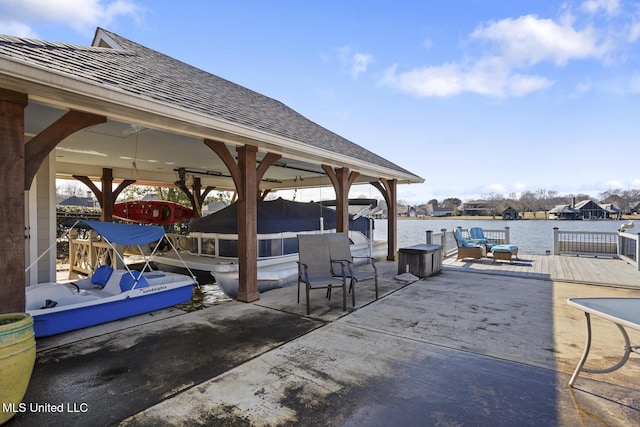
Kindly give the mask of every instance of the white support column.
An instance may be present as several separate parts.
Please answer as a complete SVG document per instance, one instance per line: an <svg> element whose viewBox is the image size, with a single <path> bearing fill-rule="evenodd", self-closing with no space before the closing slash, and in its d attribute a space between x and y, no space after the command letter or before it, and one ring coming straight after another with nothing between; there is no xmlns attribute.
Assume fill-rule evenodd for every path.
<svg viewBox="0 0 640 427"><path fill-rule="evenodd" d="M442 234L441 237L441 242L443 254L443 258L447 256L447 246L446 241L447 241L446 237L447 229L443 228L444 229L441 229Z"/></svg>
<svg viewBox="0 0 640 427"><path fill-rule="evenodd" d="M26 281L30 285L39 283L56 281L56 261L57 257L56 244L56 198L55 175L55 153L43 162L34 179L30 190L26 192L25 203L26 240L26 267L32 264L38 257L42 256L35 265L31 267L27 274Z"/></svg>

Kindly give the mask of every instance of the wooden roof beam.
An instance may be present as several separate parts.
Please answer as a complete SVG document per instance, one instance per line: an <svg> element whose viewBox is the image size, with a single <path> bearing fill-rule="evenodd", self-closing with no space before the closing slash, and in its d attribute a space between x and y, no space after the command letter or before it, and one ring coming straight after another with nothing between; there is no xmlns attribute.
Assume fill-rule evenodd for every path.
<svg viewBox="0 0 640 427"><path fill-rule="evenodd" d="M77 111L71 110L64 115L25 144L25 174L24 189L28 191L38 170L51 151L63 140L70 135L82 129L98 124L106 122L106 117L98 115Z"/></svg>

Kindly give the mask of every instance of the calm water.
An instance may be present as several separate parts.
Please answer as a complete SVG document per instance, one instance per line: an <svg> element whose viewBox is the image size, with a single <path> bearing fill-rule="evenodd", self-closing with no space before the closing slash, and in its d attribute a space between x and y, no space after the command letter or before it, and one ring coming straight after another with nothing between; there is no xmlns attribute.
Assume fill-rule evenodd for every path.
<svg viewBox="0 0 640 427"><path fill-rule="evenodd" d="M431 230L435 233L444 228L448 230L460 226L466 229L473 226L478 226L484 229L501 230L508 226L510 230L511 244L519 246L519 253L523 254L544 255L545 251L553 249L553 228L557 227L562 231L591 231L616 232L625 221L606 220L598 221L569 221L547 220L523 220L513 221L491 220L459 220L455 219L437 220L415 220L398 220L398 248L410 246L426 242L426 231ZM387 225L386 220L375 220L375 240L386 240L387 232Z"/></svg>

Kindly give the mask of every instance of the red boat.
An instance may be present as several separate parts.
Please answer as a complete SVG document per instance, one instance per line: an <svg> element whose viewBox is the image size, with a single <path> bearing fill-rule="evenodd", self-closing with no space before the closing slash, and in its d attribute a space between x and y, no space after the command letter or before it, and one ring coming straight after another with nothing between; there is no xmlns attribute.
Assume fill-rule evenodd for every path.
<svg viewBox="0 0 640 427"><path fill-rule="evenodd" d="M193 210L177 203L163 200L135 200L115 203L113 210L113 217L138 223L147 224L162 225L182 222L193 218Z"/></svg>

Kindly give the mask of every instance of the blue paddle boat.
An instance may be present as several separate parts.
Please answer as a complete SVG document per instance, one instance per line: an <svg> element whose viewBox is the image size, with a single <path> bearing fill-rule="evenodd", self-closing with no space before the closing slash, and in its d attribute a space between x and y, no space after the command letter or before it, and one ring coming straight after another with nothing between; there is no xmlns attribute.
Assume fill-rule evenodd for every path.
<svg viewBox="0 0 640 427"><path fill-rule="evenodd" d="M124 268L115 269L106 264L97 267L92 276L70 283L44 283L26 287L26 310L34 319L35 337L49 336L104 323L176 305L191 300L193 285L197 283L195 277L182 274L151 270L148 256L141 270L133 270L128 267L114 245L139 246L151 243L155 245L151 256L164 240L175 250L165 233L162 227L89 221L77 221L74 227L95 230L121 260Z"/></svg>

